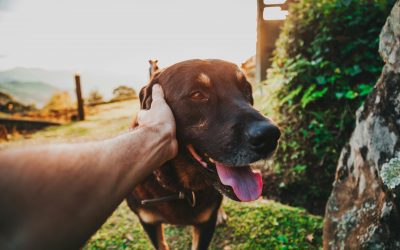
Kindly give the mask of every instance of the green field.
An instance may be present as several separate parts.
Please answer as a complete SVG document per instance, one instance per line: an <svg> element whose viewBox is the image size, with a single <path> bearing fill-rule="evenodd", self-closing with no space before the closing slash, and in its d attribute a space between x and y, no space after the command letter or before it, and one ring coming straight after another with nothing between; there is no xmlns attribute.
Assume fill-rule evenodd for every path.
<svg viewBox="0 0 400 250"><path fill-rule="evenodd" d="M304 209L294 208L270 201L262 200L249 203L238 203L225 199L224 207L229 219L225 225L218 226L211 245L211 249L320 249L322 245L322 218L307 214ZM50 127L27 138L21 138L17 140L0 144L0 148L10 148L24 146L32 146L40 144L67 142L79 142L91 140L99 140L122 133L126 130L138 108L138 100L96 106L95 110L91 110L86 121L74 123L57 127ZM119 207L96 234L88 242L84 249L151 249L151 246L137 219L124 202ZM167 241L172 249L190 249L191 233L190 227L168 226L166 230Z"/></svg>

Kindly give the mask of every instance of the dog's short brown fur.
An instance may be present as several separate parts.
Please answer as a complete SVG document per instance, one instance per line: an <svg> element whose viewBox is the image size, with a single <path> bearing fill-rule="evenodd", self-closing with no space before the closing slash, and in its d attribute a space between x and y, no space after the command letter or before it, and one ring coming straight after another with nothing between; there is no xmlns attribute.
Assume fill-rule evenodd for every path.
<svg viewBox="0 0 400 250"><path fill-rule="evenodd" d="M192 249L207 249L214 232L218 212L222 199L221 193L233 199L239 200L231 189L220 182L216 174L202 166L188 153L187 145L191 145L204 154L230 166L243 166L252 162L268 157L276 147L279 136L279 130L273 125L271 121L259 114L252 106L253 102L251 86L236 65L220 60L192 60L179 63L158 72L153 76L148 85L140 91L141 108L148 109L151 105L151 93L152 85L156 83L162 85L166 100L174 114L177 130L177 137L180 149L177 157L163 165L134 190L127 200L130 207L138 216L142 225L155 247L159 249L168 249L163 233L163 223L193 226L193 236ZM194 191L196 201L193 208L190 199L174 200L141 205L142 200L164 197L176 194L182 190L188 197ZM259 138L259 124L270 127L269 134L265 134L263 138ZM258 137L254 136L255 131Z"/></svg>

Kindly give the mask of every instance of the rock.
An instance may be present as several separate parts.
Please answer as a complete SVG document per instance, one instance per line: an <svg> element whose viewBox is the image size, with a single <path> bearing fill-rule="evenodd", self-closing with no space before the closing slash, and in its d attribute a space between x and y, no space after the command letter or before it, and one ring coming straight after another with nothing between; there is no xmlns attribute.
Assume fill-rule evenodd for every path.
<svg viewBox="0 0 400 250"><path fill-rule="evenodd" d="M357 112L356 126L350 139L343 149L340 156L333 185L333 190L327 204L326 209L324 227L324 249L400 249L400 122L400 0L394 6L381 32L379 51L385 63L381 76L365 103Z"/></svg>

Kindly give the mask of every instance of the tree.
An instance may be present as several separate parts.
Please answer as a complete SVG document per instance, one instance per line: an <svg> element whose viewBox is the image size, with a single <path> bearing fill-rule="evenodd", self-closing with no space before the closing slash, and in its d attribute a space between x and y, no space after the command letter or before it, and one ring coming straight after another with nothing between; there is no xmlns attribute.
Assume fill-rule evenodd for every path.
<svg viewBox="0 0 400 250"><path fill-rule="evenodd" d="M94 105L95 104L104 102L104 98L103 97L98 90L92 90L89 94L88 100L88 104L90 105Z"/></svg>
<svg viewBox="0 0 400 250"><path fill-rule="evenodd" d="M43 109L43 110L48 111L55 110L72 109L76 108L69 93L65 91L63 92L58 92L54 93L48 102Z"/></svg>
<svg viewBox="0 0 400 250"><path fill-rule="evenodd" d="M123 85L121 85L113 90L113 97L111 101L119 101L131 99L137 98L137 96L136 92L133 88Z"/></svg>
<svg viewBox="0 0 400 250"><path fill-rule="evenodd" d="M385 62L382 73L373 90L366 100L364 105L357 111L356 126L349 141L342 150L337 167L333 190L326 206L324 229L324 249L400 249L400 243L400 184L399 172L400 168L400 45L400 1L397 1L380 35L380 53Z"/></svg>

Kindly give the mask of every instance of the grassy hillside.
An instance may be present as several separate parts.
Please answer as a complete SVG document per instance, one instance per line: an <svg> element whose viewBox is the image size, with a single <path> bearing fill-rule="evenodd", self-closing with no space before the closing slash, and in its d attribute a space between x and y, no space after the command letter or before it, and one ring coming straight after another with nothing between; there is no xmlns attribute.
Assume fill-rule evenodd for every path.
<svg viewBox="0 0 400 250"><path fill-rule="evenodd" d="M227 225L218 226L210 249L319 249L322 244L321 234L322 228L322 218L310 215L302 209L289 207L275 202L262 200L249 203L238 203L225 199L224 207L228 217ZM7 143L0 144L0 148L6 148L60 142L71 142L103 139L126 131L128 126L139 106L137 100L129 101L96 106L88 116L87 121L56 127L52 127L35 134L29 139L22 139ZM151 246L136 217L129 209L124 202L90 240L83 249L151 249ZM190 227L167 226L166 231L167 241L172 249L190 249L191 233Z"/></svg>

